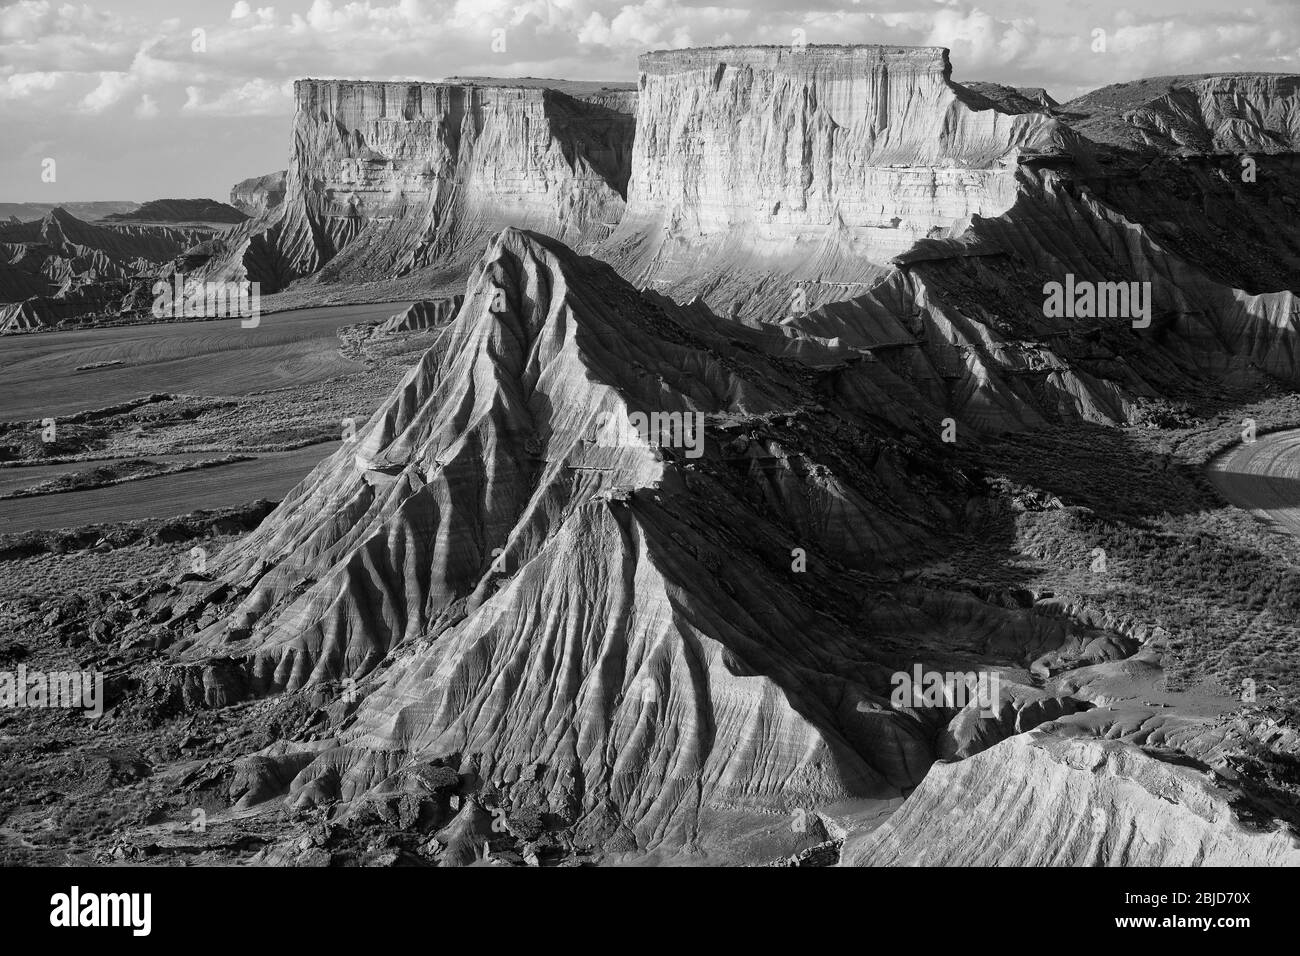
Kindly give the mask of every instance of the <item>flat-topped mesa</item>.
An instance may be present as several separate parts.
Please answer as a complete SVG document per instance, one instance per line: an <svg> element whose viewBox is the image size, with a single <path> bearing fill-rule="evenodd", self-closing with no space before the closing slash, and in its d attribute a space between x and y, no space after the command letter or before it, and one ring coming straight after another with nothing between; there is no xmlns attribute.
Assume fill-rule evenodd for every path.
<svg viewBox="0 0 1300 956"><path fill-rule="evenodd" d="M636 139L627 211L608 252L627 273L663 288L678 286L698 273L702 249L709 247L718 266L786 270L794 277L838 282L868 281L878 268L922 238L951 235L964 229L972 215L997 215L1014 201L1016 156L1021 152L1060 152L1065 135L1054 119L1043 114L1010 115L952 82L947 50L938 47L810 46L800 49L785 47L731 47L651 52L641 57ZM707 282L687 290L709 295Z"/></svg>
<svg viewBox="0 0 1300 956"><path fill-rule="evenodd" d="M307 79L296 82L293 146L281 212L232 237L227 252L214 261L212 270L226 277L241 271L276 290L294 279L321 271L321 279L376 279L430 266L446 266L477 258L490 236L505 226L535 229L579 248L608 235L621 215L630 165L633 116L544 87L461 83L381 82Z"/></svg>
<svg viewBox="0 0 1300 956"><path fill-rule="evenodd" d="M320 81L301 81L296 84L295 154L290 171L290 197L300 195L328 232L343 237L377 219L409 220L410 230L400 230L401 249L361 251L393 253L399 270L427 265L461 248L476 258L488 237L505 225L537 229L576 246L606 234L620 218L629 163L631 118L588 105L554 90L531 87Z"/></svg>

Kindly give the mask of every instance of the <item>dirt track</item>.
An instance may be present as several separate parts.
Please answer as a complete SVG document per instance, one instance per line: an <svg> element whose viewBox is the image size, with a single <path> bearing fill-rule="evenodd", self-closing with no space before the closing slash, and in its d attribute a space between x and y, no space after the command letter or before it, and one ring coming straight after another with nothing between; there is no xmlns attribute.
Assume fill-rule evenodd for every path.
<svg viewBox="0 0 1300 956"><path fill-rule="evenodd" d="M1300 429L1262 435L1253 443L1236 445L1213 460L1209 467L1209 476L1222 495L1233 504L1273 521L1291 533L1300 535Z"/></svg>

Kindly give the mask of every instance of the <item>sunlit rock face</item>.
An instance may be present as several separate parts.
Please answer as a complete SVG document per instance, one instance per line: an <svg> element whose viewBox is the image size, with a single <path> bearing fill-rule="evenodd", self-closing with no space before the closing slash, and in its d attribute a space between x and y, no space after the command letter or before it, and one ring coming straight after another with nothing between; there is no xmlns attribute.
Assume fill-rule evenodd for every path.
<svg viewBox="0 0 1300 956"><path fill-rule="evenodd" d="M607 235L622 214L630 158L632 117L625 112L546 88L453 84L302 80L295 84L296 112L284 203L261 220L235 232L207 269L220 277L248 276L272 290L319 271L323 280L366 279L403 275L418 268L467 266L502 225L535 229L579 247Z"/></svg>
<svg viewBox="0 0 1300 956"><path fill-rule="evenodd" d="M231 188L230 204L250 216L259 216L275 208L284 201L287 171L281 170L276 172L243 180Z"/></svg>
<svg viewBox="0 0 1300 956"><path fill-rule="evenodd" d="M883 827L847 841L841 865L1028 866L1300 866L1300 850L1294 838L1278 828L1248 826L1231 806L1236 795L1211 781L1204 771L1173 761L1162 760L1126 743L1055 733L1049 727L1011 738L967 760L934 766L922 784Z"/></svg>
<svg viewBox="0 0 1300 956"><path fill-rule="evenodd" d="M995 216L1015 202L1014 172L1020 154L1060 151L1069 135L1046 113L1009 114L951 82L946 49L866 46L819 46L798 50L781 47L740 47L655 52L642 56L635 145L627 211L606 251L624 273L656 284L724 299L736 270L785 273L804 280L838 283L868 282L894 257L921 239L957 235L975 216ZM816 299L844 298L843 291L827 288Z"/></svg>

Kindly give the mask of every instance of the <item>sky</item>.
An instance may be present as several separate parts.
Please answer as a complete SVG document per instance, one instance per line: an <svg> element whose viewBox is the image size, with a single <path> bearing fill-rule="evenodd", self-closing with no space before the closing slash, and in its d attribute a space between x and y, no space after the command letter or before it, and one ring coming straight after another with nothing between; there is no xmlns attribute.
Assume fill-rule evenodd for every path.
<svg viewBox="0 0 1300 956"><path fill-rule="evenodd" d="M261 5L247 0L113 0L77 3L48 0L0 1L0 202L227 198L234 182L287 166L294 79L310 76L383 80L432 80L459 74L635 81L637 55L650 49L750 43L786 44L802 29L808 43L876 43L949 47L956 80L988 80L1020 86L1042 86L1062 101L1099 86L1152 75L1236 71L1300 72L1300 0L1249 0L1244 6L1215 0L806 0L759 0L737 8L690 0L286 0ZM1105 50L1095 50L1098 29L1104 31Z"/></svg>

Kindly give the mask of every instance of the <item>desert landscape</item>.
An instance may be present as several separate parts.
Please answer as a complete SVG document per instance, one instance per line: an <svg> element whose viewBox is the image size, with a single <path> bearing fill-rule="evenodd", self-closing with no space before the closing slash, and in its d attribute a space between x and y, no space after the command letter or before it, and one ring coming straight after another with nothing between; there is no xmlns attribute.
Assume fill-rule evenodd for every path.
<svg viewBox="0 0 1300 956"><path fill-rule="evenodd" d="M833 42L674 44L639 51L634 72L602 80L456 72L439 79L296 78L277 144L283 170L248 169L225 198L0 203L0 863L10 866L515 867L1287 867L1300 861L1300 70L1197 70L1099 84L1072 98L970 76L947 45L892 44L864 33Z"/></svg>

